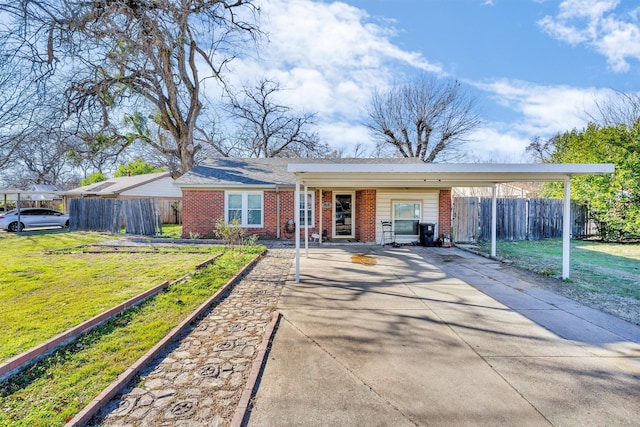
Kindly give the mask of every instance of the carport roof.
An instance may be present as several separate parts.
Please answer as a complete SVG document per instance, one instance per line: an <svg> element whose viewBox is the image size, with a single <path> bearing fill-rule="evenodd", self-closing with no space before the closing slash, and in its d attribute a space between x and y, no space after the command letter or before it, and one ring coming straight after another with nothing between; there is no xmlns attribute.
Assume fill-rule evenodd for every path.
<svg viewBox="0 0 640 427"><path fill-rule="evenodd" d="M358 158L348 162L342 161L314 161L292 162L288 164L288 171L293 174L299 183L312 187L392 187L415 188L471 187L490 186L500 183L526 181L562 181L573 176L612 173L614 169L614 164L443 164L416 162L381 162L361 163Z"/></svg>

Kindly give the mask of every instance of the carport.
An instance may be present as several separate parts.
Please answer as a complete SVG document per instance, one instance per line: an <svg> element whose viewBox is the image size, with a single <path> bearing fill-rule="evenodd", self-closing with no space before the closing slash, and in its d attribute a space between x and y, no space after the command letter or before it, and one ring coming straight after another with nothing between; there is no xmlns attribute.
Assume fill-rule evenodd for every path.
<svg viewBox="0 0 640 427"><path fill-rule="evenodd" d="M563 218L570 218L570 199L571 177L576 176L613 173L614 164L450 164L416 163L407 164L387 163L378 163L334 162L330 160L309 161L288 164L288 171L295 176L296 183L294 200L298 201L303 191L306 204L308 188L388 188L419 189L463 187L489 187L493 188L491 238L491 256L496 257L496 230L497 184L527 181L540 182L564 182L564 201ZM563 259L562 278L570 278L570 221L563 221ZM300 210L294 207L296 230L296 238L295 281L300 282ZM308 230L305 224L304 245L308 255ZM308 208L305 204L304 211Z"/></svg>
<svg viewBox="0 0 640 427"><path fill-rule="evenodd" d="M57 191L44 191L24 190L12 188L0 188L0 193L4 202L3 206L6 208L8 200L15 201L17 205L18 217L18 221L20 221L20 213L21 209L20 204L23 201L39 201L52 199L56 196L61 196L65 193Z"/></svg>

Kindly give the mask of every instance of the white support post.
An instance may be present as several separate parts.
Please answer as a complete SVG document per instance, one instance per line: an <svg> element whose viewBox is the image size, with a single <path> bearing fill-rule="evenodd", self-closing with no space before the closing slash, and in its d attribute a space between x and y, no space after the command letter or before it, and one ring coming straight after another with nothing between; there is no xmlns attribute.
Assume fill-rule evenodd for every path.
<svg viewBox="0 0 640 427"><path fill-rule="evenodd" d="M318 194L319 199L319 203L318 204L319 208L318 223L318 231L319 237L318 241L320 245L321 244L323 240L323 231L322 233L323 227L322 219L323 209L323 197L322 193L323 191L321 187L319 190L318 188L319 196Z"/></svg>
<svg viewBox="0 0 640 427"><path fill-rule="evenodd" d="M571 186L569 177L567 177L564 182L564 198L563 221L563 240L562 263L562 279L568 279L570 275L570 256L571 218L570 219L571 211L571 203L570 194Z"/></svg>
<svg viewBox="0 0 640 427"><path fill-rule="evenodd" d="M308 195L308 189L307 185L304 186L303 205L304 216L305 222L305 226L304 228L305 232L305 236L304 240L305 244L305 255L307 259L309 257L308 244L308 205L307 201Z"/></svg>
<svg viewBox="0 0 640 427"><path fill-rule="evenodd" d="M491 257L496 257L496 251L497 229L497 184L494 184L492 190L492 209L491 232Z"/></svg>
<svg viewBox="0 0 640 427"><path fill-rule="evenodd" d="M299 207L300 193L300 183L296 181L294 200L294 211L295 233L295 282L300 284L300 211Z"/></svg>

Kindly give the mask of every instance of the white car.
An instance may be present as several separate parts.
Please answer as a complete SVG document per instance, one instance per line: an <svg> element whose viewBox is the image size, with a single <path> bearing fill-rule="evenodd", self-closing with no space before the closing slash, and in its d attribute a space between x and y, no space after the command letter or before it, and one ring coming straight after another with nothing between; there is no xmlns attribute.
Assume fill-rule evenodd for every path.
<svg viewBox="0 0 640 427"><path fill-rule="evenodd" d="M14 210L4 213L0 213L0 228L12 232L16 232L25 228L42 227L52 227L57 226L65 228L69 227L69 215L55 210L43 208L25 208L20 210L20 218L18 222L18 210Z"/></svg>

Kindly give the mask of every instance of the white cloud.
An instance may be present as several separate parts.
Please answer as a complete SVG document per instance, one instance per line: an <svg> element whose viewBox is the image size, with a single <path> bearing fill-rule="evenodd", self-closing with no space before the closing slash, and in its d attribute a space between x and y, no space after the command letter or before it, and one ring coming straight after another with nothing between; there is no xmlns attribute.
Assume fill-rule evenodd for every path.
<svg viewBox="0 0 640 427"><path fill-rule="evenodd" d="M640 59L640 26L638 20L638 8L619 14L614 13L620 4L620 0L565 0L560 4L558 14L554 16L547 16L538 21L538 25L551 36L572 45L587 44L607 58L608 65L615 72L627 72L630 68L629 59Z"/></svg>
<svg viewBox="0 0 640 427"><path fill-rule="evenodd" d="M530 142L530 138L522 134L509 129L504 124L496 123L487 123L486 125L478 129L471 135L470 140L465 149L468 153L467 157L471 159L486 160L501 162L524 162L527 160L524 155L525 149Z"/></svg>
<svg viewBox="0 0 640 427"><path fill-rule="evenodd" d="M326 142L333 146L350 143L370 143L370 136L359 128L373 88L383 88L402 78L398 70L420 70L437 75L446 75L440 66L428 61L420 53L403 50L391 42L397 31L387 22L376 23L365 11L341 2L324 2L308 0L262 0L260 5L262 20L261 29L267 33L268 41L261 50L260 57L237 58L233 63L234 84L250 84L260 77L276 79L285 90L279 94L282 102L308 112L316 112L321 135ZM351 129L354 125L340 127L335 124L345 122L356 123L357 133Z"/></svg>
<svg viewBox="0 0 640 427"><path fill-rule="evenodd" d="M578 88L566 86L553 86L539 85L523 81L502 79L478 84L477 87L489 93L492 98L499 104L521 114L523 118L512 125L512 129L531 136L549 136L561 131L583 127L585 123L586 111L594 110L595 98L599 91L594 88Z"/></svg>

